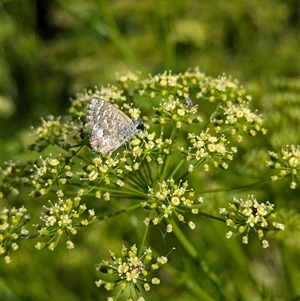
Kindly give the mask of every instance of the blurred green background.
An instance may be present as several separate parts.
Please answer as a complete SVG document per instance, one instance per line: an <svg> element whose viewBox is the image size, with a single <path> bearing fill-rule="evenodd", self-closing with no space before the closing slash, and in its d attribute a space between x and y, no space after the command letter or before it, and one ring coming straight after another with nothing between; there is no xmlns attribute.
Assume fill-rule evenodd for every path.
<svg viewBox="0 0 300 301"><path fill-rule="evenodd" d="M2 160L11 159L12 154L23 148L17 142L31 125L37 124L39 118L49 114L58 115L64 112L68 106L68 99L77 92L87 88L104 85L114 80L116 73L122 73L129 70L155 73L170 69L175 73L197 66L209 76L217 76L225 72L238 80L259 96L263 93L262 83L278 77L290 77L299 75L299 4L297 0L276 1L272 0L226 1L215 0L205 1L150 0L136 1L122 0L107 1L103 0L73 1L60 0L26 1L3 0L1 6L1 121L3 126L1 133L1 144L8 146L2 150Z"/></svg>
<svg viewBox="0 0 300 301"><path fill-rule="evenodd" d="M177 73L197 66L209 76L218 76L224 72L239 80L253 96L253 107L263 110L270 127L270 139L265 141L267 146L281 148L286 144L299 143L299 116L294 112L299 112L299 98L285 98L280 96L286 89L299 93L299 75L300 71L299 50L299 2L295 0L278 1L268 0L223 1L219 0L156 0L70 1L66 0L16 1L3 0L1 4L1 91L0 97L1 139L1 162L6 160L27 159L29 154L23 150L29 139L30 126L39 124L39 118L48 114L61 115L67 111L70 97L83 90L112 83L117 75L129 70L155 74L167 70ZM12 264L6 267L0 285L5 293L2 297L6 300L104 300L105 294L95 287L93 281L98 279L93 265L103 258L108 258L108 249L119 250L112 247L115 243L120 247L122 242L133 241L130 230L115 221L98 224L75 236L76 248L71 252L65 249L64 243L53 252L47 250L38 252L33 247L36 242L30 242L23 251L14 255ZM224 273L222 277L231 277L249 299L242 296L237 300L282 300L282 296L295 296L295 270L299 264L298 246L292 241L277 243L272 240L269 254L257 244L242 246L238 240L229 241L224 238L225 228L221 223L203 223L197 237L188 231L189 239L201 250L210 250L203 255L215 272L221 269ZM182 289L184 275L171 276L166 274L163 279L171 278L165 285L150 293L150 300L194 300L187 286ZM112 240L114 228L123 230L120 241ZM291 211L284 221L293 224L297 212ZM164 242L160 241L166 254L173 246L172 241ZM203 274L203 285L213 296L213 289ZM268 195L290 194L288 187L283 193L279 187ZM33 210L36 200L30 200L27 206ZM248 158L249 165L257 155L257 150L253 150L253 158ZM185 269L193 268L187 257ZM228 278L224 279L227 289L231 289ZM281 102L286 99L288 106L284 109ZM281 114L286 114L286 121L282 124ZM284 263L279 260L287 256L290 260ZM284 195L279 198L282 204L285 200ZM172 260L176 264L176 252ZM281 129L280 134L273 125ZM277 289L273 295L272 288Z"/></svg>

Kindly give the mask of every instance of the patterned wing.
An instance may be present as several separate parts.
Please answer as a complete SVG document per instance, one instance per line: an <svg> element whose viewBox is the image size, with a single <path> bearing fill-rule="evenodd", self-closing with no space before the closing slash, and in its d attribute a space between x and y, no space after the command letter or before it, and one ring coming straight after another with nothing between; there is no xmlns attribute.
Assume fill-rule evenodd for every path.
<svg viewBox="0 0 300 301"><path fill-rule="evenodd" d="M116 107L108 102L103 100L99 98L92 98L88 108L87 117L91 130L90 141L92 147L94 151L99 152L103 154L110 153L119 147L134 134L138 125L138 122L132 120L124 113Z"/></svg>

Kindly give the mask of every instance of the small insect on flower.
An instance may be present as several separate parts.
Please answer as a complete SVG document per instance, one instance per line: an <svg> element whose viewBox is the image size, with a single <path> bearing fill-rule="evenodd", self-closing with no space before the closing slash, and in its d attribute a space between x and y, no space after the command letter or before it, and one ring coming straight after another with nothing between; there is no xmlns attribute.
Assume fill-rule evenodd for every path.
<svg viewBox="0 0 300 301"><path fill-rule="evenodd" d="M111 153L118 148L125 142L131 138L135 133L137 129L142 123L141 119L139 118L132 120L124 113L116 107L108 102L96 97L93 97L90 102L87 112L87 120L91 129L90 142L92 147L94 151L102 154Z"/></svg>
<svg viewBox="0 0 300 301"><path fill-rule="evenodd" d="M185 102L186 106L189 110L193 107L193 103L191 99L187 97L186 99L185 97Z"/></svg>

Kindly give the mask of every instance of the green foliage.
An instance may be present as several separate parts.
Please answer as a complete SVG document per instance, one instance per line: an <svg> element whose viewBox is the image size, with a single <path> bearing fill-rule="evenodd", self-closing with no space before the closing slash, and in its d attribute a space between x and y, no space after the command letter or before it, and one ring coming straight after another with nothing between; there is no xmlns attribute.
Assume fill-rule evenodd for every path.
<svg viewBox="0 0 300 301"><path fill-rule="evenodd" d="M2 261L0 272L1 297L5 300L105 300L110 296L120 294L119 300L126 300L128 295L137 296L141 293L146 300L296 300L299 296L299 182L300 108L298 3L294 0L284 1L195 1L146 0L142 1L107 0L70 1L64 0L35 2L8 0L1 2L1 60L0 105L1 131L0 143L1 177L1 209L0 234ZM90 147L89 138L90 130L85 118L87 106L92 96L101 97L117 106L132 118L143 117L145 128L137 132L128 143L110 155L96 155ZM225 71L245 83L245 89L227 75L219 76ZM87 91L73 97L71 104L67 101L70 95L89 87ZM197 70L184 71L198 65L209 77ZM100 88L91 89L97 83Z"/></svg>
<svg viewBox="0 0 300 301"><path fill-rule="evenodd" d="M90 280L119 298L148 299L146 292L155 290L154 286L168 280L165 276L155 272L163 265L173 278L182 272L181 279L185 286L193 279L192 294L201 299L224 298L232 300L239 295L247 297L229 278L223 286L218 270L210 256L200 256L206 248L197 236L213 249L218 244L227 245L225 254L238 254L235 265L248 266L243 249L235 242L231 247L223 240L239 236L242 244L252 244L253 236L258 238L263 248L269 248L268 231L285 230L274 209L274 205L266 196L257 198L251 195L253 191L259 195L261 180L242 172L243 156L247 156L248 144L267 133L260 115L251 109L250 97L236 82L224 76L215 79L207 77L196 69L180 74L165 73L147 77L131 73L120 76L113 85L79 94L73 99L68 113L62 116L51 116L41 120L41 125L35 129L35 139L29 146L37 159L21 163L9 162L2 167L1 197L6 204L1 215L1 253L8 264L14 259L13 253L19 249L20 241L35 239L35 249L57 251L63 240L71 255L76 245L85 246L89 252L90 245L101 245L100 254L123 243L121 255L110 250L111 261L104 260L97 266L101 274L97 280ZM87 107L92 97L100 97L120 108L133 119L143 117L143 129L138 130L126 145L110 154L94 154L89 143L90 126L85 121ZM271 159L266 165L279 170L280 177L274 175L271 180L290 179L292 189L296 189L300 173L300 147L292 145L281 152L282 158L270 151ZM82 232L98 233L99 229L91 228L93 224L100 224L108 220L110 225L106 232L112 238L103 245L101 236L90 242L75 238ZM31 197L43 203L48 199L49 205L43 205L43 211L38 218L37 208L32 209L35 219L31 228L30 215L26 206L8 208L22 200L26 205ZM219 240L223 236L222 242L210 238L214 227L213 220L224 223L223 230L219 229ZM257 279L247 274L253 287L257 287ZM101 260L97 251L90 251L95 261ZM152 263L152 253L157 254L157 261ZM124 229L116 222L117 218L121 220ZM206 283L205 287L200 284L203 277ZM194 267L184 267L194 261ZM111 227L117 228L118 232L110 231ZM225 225L231 230L225 234ZM228 292L227 285L234 286ZM174 247L173 253L166 254ZM115 243L109 243L113 237Z"/></svg>
<svg viewBox="0 0 300 301"><path fill-rule="evenodd" d="M2 68L1 93L1 107L8 108L2 117L9 124L8 131L3 132L3 136L9 139L11 134L37 123L38 118L45 115L45 111L57 115L68 106L67 100L70 95L99 83L105 84L114 80L115 74L129 70L155 73L159 71L170 70L176 73L184 71L189 67L200 66L202 71L213 76L217 76L225 71L246 83L250 81L260 84L261 80L271 77L275 78L284 76L293 77L299 74L298 56L299 32L297 9L298 5L296 0L284 1L232 1L228 3L220 0L204 1L173 1L167 0L123 1L89 0L84 2L76 0L25 2L10 0L1 4L1 64ZM15 143L7 152L3 149L4 159L11 159L11 151L16 149ZM16 112L11 116L13 108Z"/></svg>

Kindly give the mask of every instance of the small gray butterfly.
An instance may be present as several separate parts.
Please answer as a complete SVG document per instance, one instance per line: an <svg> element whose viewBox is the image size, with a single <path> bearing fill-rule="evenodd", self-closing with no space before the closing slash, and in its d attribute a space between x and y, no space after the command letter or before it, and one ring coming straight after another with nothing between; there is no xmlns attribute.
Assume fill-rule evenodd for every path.
<svg viewBox="0 0 300 301"><path fill-rule="evenodd" d="M87 114L86 118L88 122L91 129L90 140L91 145L94 151L102 154L111 153L118 148L125 142L133 136L137 130L138 126L142 124L142 122L140 118L133 120L130 119L126 114L110 103L102 99L97 97L93 97L90 102L88 107Z"/></svg>

